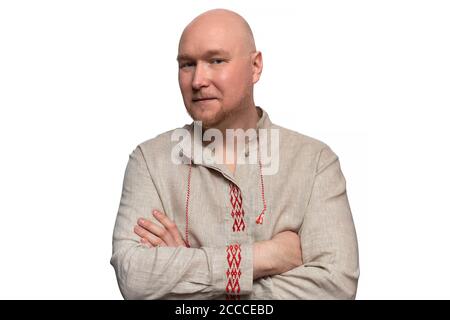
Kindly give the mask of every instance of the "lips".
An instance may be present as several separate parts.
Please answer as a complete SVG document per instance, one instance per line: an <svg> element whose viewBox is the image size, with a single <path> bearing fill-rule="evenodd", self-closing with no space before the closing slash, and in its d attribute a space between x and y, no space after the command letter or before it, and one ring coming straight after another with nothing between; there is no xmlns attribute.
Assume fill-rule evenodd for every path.
<svg viewBox="0 0 450 320"><path fill-rule="evenodd" d="M217 98L211 97L207 97L205 98L193 98L192 100L193 102L206 101L213 100Z"/></svg>

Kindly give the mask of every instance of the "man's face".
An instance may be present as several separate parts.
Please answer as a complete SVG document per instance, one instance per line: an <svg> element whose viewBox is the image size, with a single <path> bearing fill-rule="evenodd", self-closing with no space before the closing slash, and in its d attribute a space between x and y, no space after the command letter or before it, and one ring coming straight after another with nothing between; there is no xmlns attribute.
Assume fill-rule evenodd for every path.
<svg viewBox="0 0 450 320"><path fill-rule="evenodd" d="M219 26L194 25L185 31L180 41L178 56L179 68L179 83L185 106L188 112L194 120L202 121L204 127L214 127L225 124L230 113L237 113L241 108L246 108L251 100L253 81L251 55L242 45L242 38L226 29Z"/></svg>

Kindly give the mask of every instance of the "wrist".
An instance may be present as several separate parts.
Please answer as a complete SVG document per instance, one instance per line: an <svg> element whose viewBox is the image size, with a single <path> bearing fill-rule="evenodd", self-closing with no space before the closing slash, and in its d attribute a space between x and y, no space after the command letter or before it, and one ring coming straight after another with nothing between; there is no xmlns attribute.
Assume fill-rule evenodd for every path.
<svg viewBox="0 0 450 320"><path fill-rule="evenodd" d="M253 263L254 261L253 270L254 270L253 275L254 280L265 276L272 275L276 273L272 251L272 245L270 240L268 241L261 241L253 243Z"/></svg>

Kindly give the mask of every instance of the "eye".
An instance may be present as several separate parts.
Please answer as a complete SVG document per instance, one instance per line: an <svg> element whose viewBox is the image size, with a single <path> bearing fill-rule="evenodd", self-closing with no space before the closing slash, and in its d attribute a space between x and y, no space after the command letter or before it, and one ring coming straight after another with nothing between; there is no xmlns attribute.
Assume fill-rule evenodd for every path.
<svg viewBox="0 0 450 320"><path fill-rule="evenodd" d="M216 58L217 59L212 59L211 62L211 64L220 64L226 61L224 59Z"/></svg>
<svg viewBox="0 0 450 320"><path fill-rule="evenodd" d="M195 63L191 62L186 62L179 64L179 67L180 69L187 68L195 66Z"/></svg>

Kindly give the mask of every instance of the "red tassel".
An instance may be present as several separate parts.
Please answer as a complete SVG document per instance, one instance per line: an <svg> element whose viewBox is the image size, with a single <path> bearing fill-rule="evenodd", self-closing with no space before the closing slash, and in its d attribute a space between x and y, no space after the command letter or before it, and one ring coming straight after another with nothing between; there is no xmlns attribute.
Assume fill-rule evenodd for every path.
<svg viewBox="0 0 450 320"><path fill-rule="evenodd" d="M256 218L256 223L259 224L263 224L264 214L265 214L264 211Z"/></svg>

